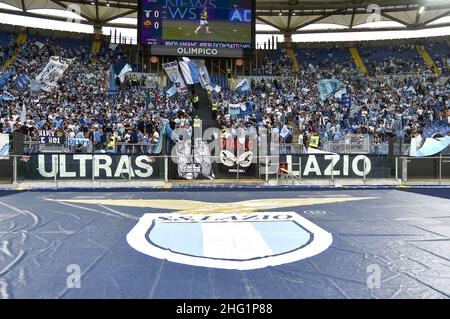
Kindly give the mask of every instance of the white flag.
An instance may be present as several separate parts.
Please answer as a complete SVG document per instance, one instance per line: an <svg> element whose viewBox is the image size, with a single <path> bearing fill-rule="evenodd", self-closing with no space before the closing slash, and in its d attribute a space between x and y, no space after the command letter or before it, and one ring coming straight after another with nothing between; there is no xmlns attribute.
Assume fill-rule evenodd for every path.
<svg viewBox="0 0 450 319"><path fill-rule="evenodd" d="M27 112L25 105L25 103L23 103L22 110L19 121L20 121L21 126L22 125L26 122Z"/></svg>

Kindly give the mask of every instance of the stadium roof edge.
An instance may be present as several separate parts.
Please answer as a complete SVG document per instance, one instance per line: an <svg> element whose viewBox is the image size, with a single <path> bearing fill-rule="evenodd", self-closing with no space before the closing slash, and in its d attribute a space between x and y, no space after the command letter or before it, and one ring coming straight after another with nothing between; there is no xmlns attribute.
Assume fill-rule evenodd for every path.
<svg viewBox="0 0 450 319"><path fill-rule="evenodd" d="M261 34L276 33L287 35L291 34L314 33L319 31L304 30L304 28L312 25L319 26L323 24L333 24L345 27L344 31L360 32L365 31L408 30L428 29L431 23L445 17L450 17L450 0L363 0L359 1L351 0L256 0L256 13L257 23L262 23L274 27L278 31L256 31ZM54 9L75 12L85 19L80 23L98 26L137 28L135 24L120 24L111 22L118 18L125 17L137 18L137 12L138 0L80 0L76 1L44 0L27 1L17 0L2 0L3 4L8 5L0 8L0 13L5 13L63 21L67 21L67 18L42 15L31 11L38 9ZM401 29L397 27L375 28L358 28L357 26L379 21L393 21L403 26ZM441 24L432 27L450 26L450 22ZM323 29L319 32L336 32L333 30Z"/></svg>

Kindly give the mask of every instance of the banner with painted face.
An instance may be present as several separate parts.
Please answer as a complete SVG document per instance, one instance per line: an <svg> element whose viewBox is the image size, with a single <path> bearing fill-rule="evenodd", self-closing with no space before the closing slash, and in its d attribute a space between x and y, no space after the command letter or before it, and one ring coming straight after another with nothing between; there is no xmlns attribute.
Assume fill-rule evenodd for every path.
<svg viewBox="0 0 450 319"><path fill-rule="evenodd" d="M74 59L68 59L58 56L52 56L46 66L36 78L36 81L40 82L45 85L41 86L42 90L49 92L50 91L57 86L57 83L60 78L67 69Z"/></svg>
<svg viewBox="0 0 450 319"><path fill-rule="evenodd" d="M177 87L179 93L187 92L187 88L185 83L182 77L178 67L178 64L175 60L174 62L166 63L162 64L163 67L169 78Z"/></svg>

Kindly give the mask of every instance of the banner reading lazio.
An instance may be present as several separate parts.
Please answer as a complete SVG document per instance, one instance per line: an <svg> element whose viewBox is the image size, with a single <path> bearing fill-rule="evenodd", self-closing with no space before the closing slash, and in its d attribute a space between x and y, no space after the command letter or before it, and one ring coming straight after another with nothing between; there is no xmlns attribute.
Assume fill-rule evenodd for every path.
<svg viewBox="0 0 450 319"><path fill-rule="evenodd" d="M187 88L185 83L179 71L178 66L178 64L175 60L174 62L166 63L162 64L162 65L170 80L177 86L179 94L187 91Z"/></svg>
<svg viewBox="0 0 450 319"><path fill-rule="evenodd" d="M41 82L41 86L42 90L49 92L50 91L57 86L57 82L62 75L67 69L74 59L66 59L62 57L56 56L52 56L46 66L43 70L36 78L37 81Z"/></svg>

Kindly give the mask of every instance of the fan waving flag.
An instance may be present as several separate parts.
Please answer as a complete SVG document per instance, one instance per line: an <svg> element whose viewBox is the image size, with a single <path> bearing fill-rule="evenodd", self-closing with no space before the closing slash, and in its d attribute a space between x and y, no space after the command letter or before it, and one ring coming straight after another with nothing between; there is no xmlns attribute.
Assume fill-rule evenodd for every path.
<svg viewBox="0 0 450 319"><path fill-rule="evenodd" d="M14 100L14 96L10 93L6 91L4 91L1 97L1 99L6 101L10 101Z"/></svg>
<svg viewBox="0 0 450 319"><path fill-rule="evenodd" d="M240 81L237 85L235 89L240 89L242 91L246 91L250 90L250 86L247 79L244 78L244 79Z"/></svg>
<svg viewBox="0 0 450 319"><path fill-rule="evenodd" d="M119 77L122 83L124 82L125 78L125 77L127 73L132 71L132 69L131 65L127 64L122 68L122 69L120 73L119 72Z"/></svg>
<svg viewBox="0 0 450 319"><path fill-rule="evenodd" d="M178 61L184 78L186 82L186 83L191 85L200 82L200 76L198 66L188 58L184 57L183 56L182 61Z"/></svg>
<svg viewBox="0 0 450 319"><path fill-rule="evenodd" d="M25 74L24 74L17 77L14 83L14 88L19 91L22 91L26 89L29 84L30 84L31 80L29 76Z"/></svg>
<svg viewBox="0 0 450 319"><path fill-rule="evenodd" d="M283 139L284 139L288 138L291 134L289 127L286 125L284 125L281 130L280 135Z"/></svg>
<svg viewBox="0 0 450 319"><path fill-rule="evenodd" d="M9 69L7 72L3 73L0 77L0 88L4 88L2 87L6 86L6 84L10 77L11 77L12 73Z"/></svg>
<svg viewBox="0 0 450 319"><path fill-rule="evenodd" d="M328 97L332 96L335 92L344 87L343 83L335 79L326 79L322 80L319 80L318 84L319 94L320 92L320 97L322 101L326 100Z"/></svg>
<svg viewBox="0 0 450 319"><path fill-rule="evenodd" d="M200 83L202 87L206 89L209 88L212 90L214 88L212 88L210 79L208 71L206 67L207 66L203 66L199 68L200 78Z"/></svg>
<svg viewBox="0 0 450 319"><path fill-rule="evenodd" d="M170 88L166 90L166 93L169 98L176 94L178 91L176 84L173 84Z"/></svg>
<svg viewBox="0 0 450 319"><path fill-rule="evenodd" d="M23 103L21 113L19 120L20 124L22 124L22 125L26 122L27 114L27 110L25 104L26 103Z"/></svg>

